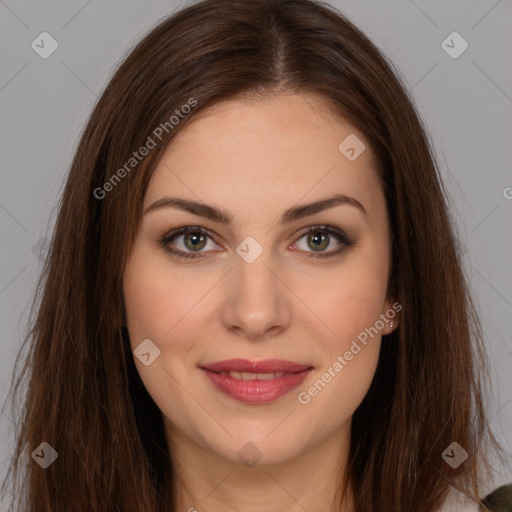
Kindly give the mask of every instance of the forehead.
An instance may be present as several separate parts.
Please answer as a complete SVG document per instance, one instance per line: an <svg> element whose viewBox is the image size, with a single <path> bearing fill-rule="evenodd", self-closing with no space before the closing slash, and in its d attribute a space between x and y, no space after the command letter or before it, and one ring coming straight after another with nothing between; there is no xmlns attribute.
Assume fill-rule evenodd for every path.
<svg viewBox="0 0 512 512"><path fill-rule="evenodd" d="M248 215L263 213L262 206L285 205L311 201L337 192L354 196L376 215L384 205L382 192L374 168L374 157L365 136L333 112L328 103L315 93L289 94L270 95L264 99L240 98L219 102L199 113L174 138L166 149L151 178L144 202L144 207L167 193L219 205L232 205L235 213L239 207ZM355 155L351 148L357 151L355 160L346 157Z"/></svg>

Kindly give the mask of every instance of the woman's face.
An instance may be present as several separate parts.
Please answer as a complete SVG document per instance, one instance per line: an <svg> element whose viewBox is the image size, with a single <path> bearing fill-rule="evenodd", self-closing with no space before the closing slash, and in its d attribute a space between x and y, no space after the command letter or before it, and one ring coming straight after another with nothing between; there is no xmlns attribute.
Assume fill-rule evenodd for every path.
<svg viewBox="0 0 512 512"><path fill-rule="evenodd" d="M282 463L350 429L351 417L363 399L375 374L382 334L390 333L389 323L381 321L395 315L393 329L399 323L386 292L390 267L390 230L384 195L374 170L373 156L363 135L331 113L318 95L308 94L283 94L252 104L239 99L221 102L199 114L174 138L153 173L145 196L143 217L123 281L129 337L141 380L162 412L169 441L179 437L207 452L238 463L257 458L262 463ZM229 362L213 369L240 373L220 374L204 368L223 361ZM174 233L184 227L192 227L191 233ZM245 367L228 360L245 359ZM284 365L274 360L293 362L296 367ZM267 366L250 366L270 359ZM170 249L190 258L172 255ZM322 203L337 196L338 202Z"/></svg>

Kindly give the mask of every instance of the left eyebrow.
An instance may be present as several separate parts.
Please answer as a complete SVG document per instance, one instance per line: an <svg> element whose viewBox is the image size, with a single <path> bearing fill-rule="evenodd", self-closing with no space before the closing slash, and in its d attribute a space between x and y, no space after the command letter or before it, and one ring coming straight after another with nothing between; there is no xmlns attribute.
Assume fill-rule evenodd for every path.
<svg viewBox="0 0 512 512"><path fill-rule="evenodd" d="M195 215L201 216L223 224L229 224L233 221L233 216L225 210L203 203L181 198L167 196L159 199L153 203L144 211L144 215L164 207L172 207L187 211ZM366 216L369 214L361 203L355 198L342 194L335 194L334 196L303 205L294 206L284 211L279 222L283 224L290 223L297 220L340 205L345 205L354 207L358 209Z"/></svg>
<svg viewBox="0 0 512 512"><path fill-rule="evenodd" d="M341 205L345 205L354 207L358 209L366 216L369 214L361 203L355 198L341 194L335 194L334 196L304 205L299 205L286 210L281 217L280 222L283 223L288 223L320 212L333 207Z"/></svg>

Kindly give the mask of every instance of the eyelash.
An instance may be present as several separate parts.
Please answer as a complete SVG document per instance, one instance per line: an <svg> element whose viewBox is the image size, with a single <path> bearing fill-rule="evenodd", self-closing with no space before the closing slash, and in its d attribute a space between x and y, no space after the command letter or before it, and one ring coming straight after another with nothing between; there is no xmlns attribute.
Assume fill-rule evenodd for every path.
<svg viewBox="0 0 512 512"><path fill-rule="evenodd" d="M307 257L316 258L327 258L336 256L343 252L348 247L352 247L355 243L344 232L329 225L317 225L309 228L300 235L298 240L309 234L315 233L319 233L331 235L343 245L340 248L326 253L309 253ZM192 252L189 253L173 249L169 245L172 240L183 234L196 233L207 236L216 243L209 231L200 227L189 226L189 227L180 228L169 233L159 240L159 242L166 252L173 256L183 259L197 258L204 257Z"/></svg>

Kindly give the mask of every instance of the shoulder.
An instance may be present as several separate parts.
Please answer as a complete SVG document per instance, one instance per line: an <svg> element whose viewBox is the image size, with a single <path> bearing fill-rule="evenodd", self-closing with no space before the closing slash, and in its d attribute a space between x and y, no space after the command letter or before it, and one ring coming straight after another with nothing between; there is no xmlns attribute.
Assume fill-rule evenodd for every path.
<svg viewBox="0 0 512 512"><path fill-rule="evenodd" d="M448 497L443 506L439 510L439 512L480 512L481 510L479 504L463 495L456 492L452 492Z"/></svg>
<svg viewBox="0 0 512 512"><path fill-rule="evenodd" d="M444 504L439 510L439 512L481 512L488 509L491 512L512 512L512 484L508 484L497 488L482 499L482 503L486 508L482 507L477 503L470 500L463 495L455 491L451 492Z"/></svg>
<svg viewBox="0 0 512 512"><path fill-rule="evenodd" d="M488 508L492 512L512 512L512 483L510 484L501 486L494 490L486 496L482 501L484 506Z"/></svg>

